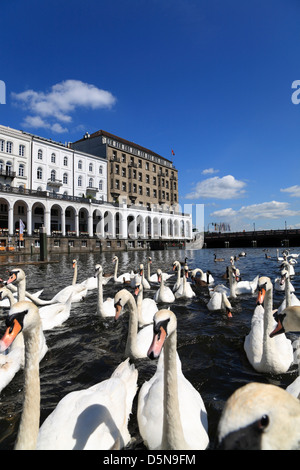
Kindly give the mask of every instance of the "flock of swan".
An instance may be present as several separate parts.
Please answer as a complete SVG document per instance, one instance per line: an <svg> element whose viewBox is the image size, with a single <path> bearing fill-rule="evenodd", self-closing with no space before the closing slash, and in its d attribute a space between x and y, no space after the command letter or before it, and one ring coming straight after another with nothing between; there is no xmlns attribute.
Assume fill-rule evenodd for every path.
<svg viewBox="0 0 300 470"><path fill-rule="evenodd" d="M206 450L210 444L208 432L208 413L200 393L185 376L177 349L178 322L172 307L179 300L191 299L205 292L208 296L207 311L225 312L229 322L234 316L232 300L249 293L256 298L250 329L244 340L244 351L251 366L259 373L276 374L286 373L297 361L299 365L299 377L285 390L275 385L250 383L236 390L227 401L221 415L217 433L217 449L298 449L300 440L300 356L295 358L300 350L300 346L293 344L284 333L300 331L300 304L292 284L296 256L284 251L282 259L277 259L279 276L273 283L269 277L257 275L252 281L242 280L234 258L230 258L222 284L216 284L212 273L198 268L190 270L186 258L184 262L174 261L171 273L159 269L151 275L151 257L147 261L147 272L141 263L136 273L132 271L118 275L118 257L114 255L114 273L105 276L101 264L96 264L94 274L81 283L77 282L77 261L73 261L73 283L59 291L49 300L41 300L41 291L30 294L26 289L26 273L20 268L11 269L7 279L1 280L0 305L7 313L6 330L0 342L0 392L12 381L19 370L24 368L24 391L23 408L14 449L63 450L69 449L118 450L130 445L131 440L128 425L135 397L137 396L137 420L139 432L148 450ZM40 408L41 394L39 365L48 350L44 331L58 328L69 319L72 303L84 301L88 291L97 289L97 313L100 320L111 318L116 322L123 314L128 317L127 339L124 353L125 359L116 368L110 377L88 388L67 393L58 404L40 426ZM156 372L138 388L138 363L135 359L156 360ZM284 300L275 312L273 306L273 289L284 291ZM114 284L115 297L105 298L106 283ZM151 297L146 293L155 286L155 295ZM227 260L215 257L214 261L223 263Z"/></svg>

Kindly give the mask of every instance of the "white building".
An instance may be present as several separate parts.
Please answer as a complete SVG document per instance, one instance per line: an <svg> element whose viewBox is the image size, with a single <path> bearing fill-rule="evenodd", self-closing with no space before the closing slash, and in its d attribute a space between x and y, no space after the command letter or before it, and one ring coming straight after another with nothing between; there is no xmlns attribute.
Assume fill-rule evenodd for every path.
<svg viewBox="0 0 300 470"><path fill-rule="evenodd" d="M0 125L0 235L12 237L18 233L20 218L25 225L25 237L37 235L41 227L45 227L48 236L75 237L86 236L99 239L133 240L138 239L142 240L157 239L170 240L175 239L184 240L192 238L192 226L191 215L177 212L172 207L164 208L135 206L123 202L119 204L107 203L107 183L108 173L107 160L102 157L88 154L57 142Z"/></svg>

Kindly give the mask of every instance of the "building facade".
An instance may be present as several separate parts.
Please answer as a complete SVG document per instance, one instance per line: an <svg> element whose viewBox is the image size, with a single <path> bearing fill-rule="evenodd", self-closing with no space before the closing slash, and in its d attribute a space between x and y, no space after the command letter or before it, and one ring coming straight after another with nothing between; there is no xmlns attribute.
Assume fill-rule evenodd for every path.
<svg viewBox="0 0 300 470"><path fill-rule="evenodd" d="M131 203L140 206L150 207L154 205L165 206L169 207L178 205L178 172L172 162L148 149L102 130L100 130L90 135L86 134L81 140L71 144L72 148L90 153L106 159L108 172L107 179L108 183L107 194L109 202L114 202L121 201L126 196Z"/></svg>
<svg viewBox="0 0 300 470"><path fill-rule="evenodd" d="M94 155L72 147L69 143L65 145L24 132L0 126L0 249L17 247L22 249L38 245L39 231L43 226L54 248L63 247L67 250L75 245L92 250L99 245L103 250L113 247L117 249L134 248L146 248L151 240L160 240L171 241L175 239L183 242L192 238L192 228L191 215L181 213L175 205L165 205L151 204L149 200L137 200L124 191L117 200L109 202L108 189L110 185L109 181L116 176L110 174L110 170L116 170L115 161L107 160L105 156ZM170 165L170 179L174 169ZM22 239L18 236L23 225L22 232ZM78 245L75 239L83 239ZM114 158L120 159L117 154Z"/></svg>

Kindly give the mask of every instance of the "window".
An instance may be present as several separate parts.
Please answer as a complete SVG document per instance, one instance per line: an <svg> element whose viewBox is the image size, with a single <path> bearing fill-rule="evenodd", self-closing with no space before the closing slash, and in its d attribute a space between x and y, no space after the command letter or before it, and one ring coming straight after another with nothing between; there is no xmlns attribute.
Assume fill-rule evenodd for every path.
<svg viewBox="0 0 300 470"><path fill-rule="evenodd" d="M99 170L99 174L103 175L101 174L103 174L103 169L102 165L100 165Z"/></svg>
<svg viewBox="0 0 300 470"><path fill-rule="evenodd" d="M5 145L5 141L1 139L0 142L0 151L4 151Z"/></svg>
<svg viewBox="0 0 300 470"><path fill-rule="evenodd" d="M50 177L51 181L55 182L56 176L56 171L55 170L51 170L51 176Z"/></svg>
<svg viewBox="0 0 300 470"><path fill-rule="evenodd" d="M146 188L146 193L147 197L150 197L150 188Z"/></svg>
<svg viewBox="0 0 300 470"><path fill-rule="evenodd" d="M37 169L37 179L42 180L43 178L43 172L41 167L40 167L38 168Z"/></svg>
<svg viewBox="0 0 300 470"><path fill-rule="evenodd" d="M103 188L103 183L101 179L99 182L99 190L101 190L102 192Z"/></svg>
<svg viewBox="0 0 300 470"><path fill-rule="evenodd" d="M119 175L120 174L120 170L119 165L116 164L115 167L115 174Z"/></svg>
<svg viewBox="0 0 300 470"><path fill-rule="evenodd" d="M142 168L142 160L139 159L138 162L138 167L141 168Z"/></svg>
<svg viewBox="0 0 300 470"><path fill-rule="evenodd" d="M12 163L8 161L7 163L6 161L6 174L10 175L12 171Z"/></svg>
<svg viewBox="0 0 300 470"><path fill-rule="evenodd" d="M142 186L139 186L138 190L139 188L139 193L137 194L142 195L143 193Z"/></svg>
<svg viewBox="0 0 300 470"><path fill-rule="evenodd" d="M68 175L69 174L65 173L63 175L63 184L68 184Z"/></svg>
<svg viewBox="0 0 300 470"><path fill-rule="evenodd" d="M81 187L82 185L82 176L79 176L78 179L78 186Z"/></svg>
<svg viewBox="0 0 300 470"><path fill-rule="evenodd" d="M19 145L19 156L24 156L25 154L25 146L23 145Z"/></svg>
<svg viewBox="0 0 300 470"><path fill-rule="evenodd" d="M156 198L157 198L157 191L155 188L153 191L153 197Z"/></svg>
<svg viewBox="0 0 300 470"><path fill-rule="evenodd" d="M23 177L24 175L24 164L20 164L19 167L18 175Z"/></svg>
<svg viewBox="0 0 300 470"><path fill-rule="evenodd" d="M150 183L150 179L149 175L146 175L146 183L149 184Z"/></svg>
<svg viewBox="0 0 300 470"><path fill-rule="evenodd" d="M63 163L64 166L68 166L68 157L66 156L64 156Z"/></svg>
<svg viewBox="0 0 300 470"><path fill-rule="evenodd" d="M115 189L119 189L120 187L119 180L115 180Z"/></svg>
<svg viewBox="0 0 300 470"><path fill-rule="evenodd" d="M138 173L138 181L140 181L141 183L142 179L142 173Z"/></svg>
<svg viewBox="0 0 300 470"><path fill-rule="evenodd" d="M156 177L153 177L153 185L156 185L157 183Z"/></svg>
<svg viewBox="0 0 300 470"><path fill-rule="evenodd" d="M89 163L89 172L93 172L93 164L91 163Z"/></svg>
<svg viewBox="0 0 300 470"><path fill-rule="evenodd" d="M156 165L153 165L152 170L154 172L156 172Z"/></svg>
<svg viewBox="0 0 300 470"><path fill-rule="evenodd" d="M38 151L38 159L41 160L43 159L43 152L40 148Z"/></svg>
<svg viewBox="0 0 300 470"><path fill-rule="evenodd" d="M78 163L78 169L82 169L82 160L79 160Z"/></svg>
<svg viewBox="0 0 300 470"><path fill-rule="evenodd" d="M126 168L122 168L122 177L126 177Z"/></svg>
<svg viewBox="0 0 300 470"><path fill-rule="evenodd" d="M122 191L126 192L126 183L124 182L122 182Z"/></svg>
<svg viewBox="0 0 300 470"><path fill-rule="evenodd" d="M3 160L0 160L0 172L2 172L4 165L4 164Z"/></svg>
<svg viewBox="0 0 300 470"><path fill-rule="evenodd" d="M56 157L55 153L52 153L51 156L51 163L56 163Z"/></svg>
<svg viewBox="0 0 300 470"><path fill-rule="evenodd" d="M124 154L122 154L122 161L121 159L122 163L126 163L126 155Z"/></svg>
<svg viewBox="0 0 300 470"><path fill-rule="evenodd" d="M89 178L89 185L88 183L89 188L92 188L93 186L93 178Z"/></svg>
<svg viewBox="0 0 300 470"><path fill-rule="evenodd" d="M12 152L13 147L13 143L9 141L6 143L6 152L11 154Z"/></svg>
<svg viewBox="0 0 300 470"><path fill-rule="evenodd" d="M145 165L145 169L148 170L149 170L149 162L146 162Z"/></svg>

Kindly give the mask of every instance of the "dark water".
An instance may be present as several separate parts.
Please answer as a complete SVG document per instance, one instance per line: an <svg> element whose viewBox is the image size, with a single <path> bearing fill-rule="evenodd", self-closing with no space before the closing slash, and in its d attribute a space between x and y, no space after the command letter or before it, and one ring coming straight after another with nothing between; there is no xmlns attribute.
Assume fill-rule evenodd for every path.
<svg viewBox="0 0 300 470"><path fill-rule="evenodd" d="M278 376L269 376L257 373L249 364L243 349L244 336L249 332L252 313L255 307L256 295L242 295L232 301L233 318L228 319L224 313L208 311L206 305L209 299L207 291L203 289L191 300L177 300L171 307L178 319L178 350L185 376L201 394L208 412L210 448L214 446L217 426L225 401L239 387L249 382L255 381L274 384L286 388L297 376L296 365L288 373ZM45 333L49 350L40 364L41 390L41 423L47 417L63 396L72 391L88 387L109 377L116 367L124 358L128 319L124 314L117 323L113 319L103 320L98 317L96 311L96 289L80 303L72 304L71 315L65 324ZM184 251L178 250L147 252L119 252L119 273L137 269L142 261L146 268L148 255L152 257L151 275L159 268L171 272L173 260L182 261L187 256L189 269L200 267L203 271L210 270L215 279L215 284L226 283L222 278L231 255L238 255L242 249L223 249L213 250L206 249L195 251ZM72 282L72 260L74 255L61 255L58 263L23 266L27 276L27 291L34 292L43 288L42 298L49 299L58 291ZM23 396L23 374L21 370L0 395L0 449L12 449L18 428ZM248 255L235 262L245 280L252 280L257 274L269 276L273 281L280 271L276 256L276 249L269 249L268 253L273 259L266 259L264 249L249 248L245 250ZM78 255L78 283L94 274L95 263L102 264L105 272L113 272L112 260L114 253ZM148 359L135 360L139 373L138 385L151 378L157 365ZM136 418L136 397L128 429L136 440L133 448L144 449L138 430ZM121 288L110 282L104 288L104 298L113 296ZM296 264L293 282L298 297L300 288L298 271L300 266ZM280 305L284 295L274 291L274 308ZM0 312L0 336L4 331L5 311ZM144 297L152 297L158 287L153 285L150 291L144 291ZM0 277L7 278L7 267L1 266ZM225 262L214 262L214 253L225 258ZM291 252L300 252L300 248L294 248ZM174 281L167 281L171 287ZM289 335L292 340L297 336Z"/></svg>

